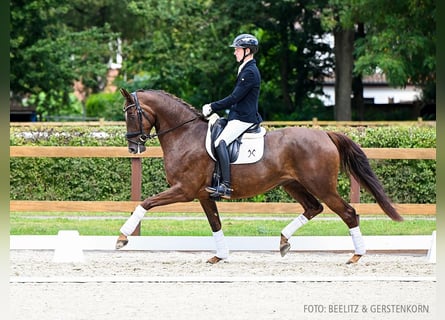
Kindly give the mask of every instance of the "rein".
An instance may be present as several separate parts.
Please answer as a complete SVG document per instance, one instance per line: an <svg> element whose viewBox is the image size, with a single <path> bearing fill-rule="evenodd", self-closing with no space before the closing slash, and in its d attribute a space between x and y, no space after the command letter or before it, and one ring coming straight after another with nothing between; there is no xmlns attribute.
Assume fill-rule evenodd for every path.
<svg viewBox="0 0 445 320"><path fill-rule="evenodd" d="M154 127L156 123L156 118L153 123L145 112L142 109L139 102L136 92L131 93L134 99L134 103L129 105L125 107L123 111L125 112L132 107L136 107L137 112L138 116L139 126L139 132L134 132L126 133L126 137L128 141L138 144L138 145L143 144L149 139L153 139L160 136L175 130L189 123L194 121L199 118L199 115L178 125L172 128L170 128L160 132L156 132L154 135L150 134L150 132L146 133L143 132L143 117L150 123L151 127ZM130 140L132 138L137 137L139 135L139 141Z"/></svg>

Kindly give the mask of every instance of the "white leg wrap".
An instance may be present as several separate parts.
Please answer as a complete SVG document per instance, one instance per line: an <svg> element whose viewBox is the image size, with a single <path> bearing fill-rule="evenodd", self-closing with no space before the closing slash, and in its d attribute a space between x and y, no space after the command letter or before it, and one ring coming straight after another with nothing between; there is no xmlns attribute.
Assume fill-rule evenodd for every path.
<svg viewBox="0 0 445 320"><path fill-rule="evenodd" d="M361 233L360 228L359 226L352 228L349 230L351 235L355 250L355 254L362 255L364 255L366 252L365 243L364 245L364 240Z"/></svg>
<svg viewBox="0 0 445 320"><path fill-rule="evenodd" d="M224 235L222 229L216 232L213 232L213 236L215 241L216 247L216 256L221 259L227 259L229 255L229 250L225 240Z"/></svg>
<svg viewBox="0 0 445 320"><path fill-rule="evenodd" d="M302 214L296 218L283 229L281 233L288 239L290 239L293 234L302 226L308 222L308 219Z"/></svg>
<svg viewBox="0 0 445 320"><path fill-rule="evenodd" d="M134 231L139 223L142 219L147 211L140 205L138 205L130 217L121 228L120 231L123 234L127 236L131 235Z"/></svg>

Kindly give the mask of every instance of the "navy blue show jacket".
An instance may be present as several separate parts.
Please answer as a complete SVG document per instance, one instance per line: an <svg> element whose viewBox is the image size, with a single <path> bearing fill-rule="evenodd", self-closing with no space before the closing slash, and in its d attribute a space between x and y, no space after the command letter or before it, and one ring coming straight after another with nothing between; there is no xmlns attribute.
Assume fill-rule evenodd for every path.
<svg viewBox="0 0 445 320"><path fill-rule="evenodd" d="M228 116L228 120L238 120L250 123L258 123L262 122L262 118L258 111L258 101L260 90L261 76L256 64L255 58L249 61L248 61L239 74L237 78L235 87L231 94L225 98L210 104L213 111L219 111L230 108Z"/></svg>

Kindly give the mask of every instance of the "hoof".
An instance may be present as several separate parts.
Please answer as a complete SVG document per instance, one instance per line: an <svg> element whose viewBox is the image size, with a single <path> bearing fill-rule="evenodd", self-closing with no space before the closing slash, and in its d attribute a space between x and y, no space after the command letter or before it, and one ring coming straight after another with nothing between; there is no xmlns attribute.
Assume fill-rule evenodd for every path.
<svg viewBox="0 0 445 320"><path fill-rule="evenodd" d="M289 251L291 246L286 237L281 234L280 243L280 253L283 258Z"/></svg>
<svg viewBox="0 0 445 320"><path fill-rule="evenodd" d="M118 239L115 246L116 249L120 249L127 245L128 243L128 239L124 236L120 235Z"/></svg>
<svg viewBox="0 0 445 320"><path fill-rule="evenodd" d="M350 264L357 263L362 256L363 255L355 254L346 262L346 264Z"/></svg>
<svg viewBox="0 0 445 320"><path fill-rule="evenodd" d="M291 246L290 243L286 242L287 243L280 244L280 253L283 258L289 251Z"/></svg>
<svg viewBox="0 0 445 320"><path fill-rule="evenodd" d="M206 263L215 264L221 261L222 259L223 261L223 259L216 256L214 256L206 261L208 262Z"/></svg>

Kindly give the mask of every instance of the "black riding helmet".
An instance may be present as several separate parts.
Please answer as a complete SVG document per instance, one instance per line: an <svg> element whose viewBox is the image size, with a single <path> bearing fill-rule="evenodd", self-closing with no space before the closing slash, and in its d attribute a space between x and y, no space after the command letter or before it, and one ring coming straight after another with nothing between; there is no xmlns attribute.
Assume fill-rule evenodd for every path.
<svg viewBox="0 0 445 320"><path fill-rule="evenodd" d="M259 45L258 39L254 36L250 34L241 34L236 37L233 41L233 43L229 46L232 47L237 48L241 48L245 49L249 47L251 54L255 54L258 50L258 43Z"/></svg>

